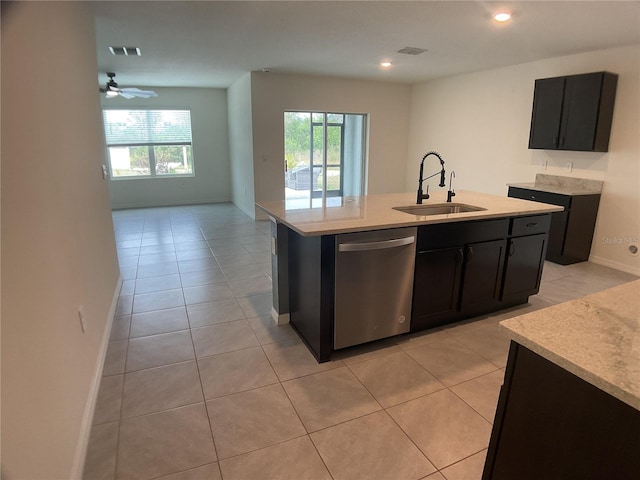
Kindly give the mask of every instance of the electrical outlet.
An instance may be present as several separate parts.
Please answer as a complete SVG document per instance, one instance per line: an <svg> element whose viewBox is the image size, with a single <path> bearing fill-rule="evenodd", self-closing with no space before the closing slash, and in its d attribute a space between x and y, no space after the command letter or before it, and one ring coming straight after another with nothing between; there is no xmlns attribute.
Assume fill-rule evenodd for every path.
<svg viewBox="0 0 640 480"><path fill-rule="evenodd" d="M104 163L102 166L102 175L103 179L107 179L108 175L108 168Z"/></svg>
<svg viewBox="0 0 640 480"><path fill-rule="evenodd" d="M83 334L86 332L87 327L86 322L86 318L83 305L78 308L78 315L80 322L81 330Z"/></svg>
<svg viewBox="0 0 640 480"><path fill-rule="evenodd" d="M541 170L547 170L547 160L543 160L542 162L541 160Z"/></svg>
<svg viewBox="0 0 640 480"><path fill-rule="evenodd" d="M572 170L573 162L566 162L565 167L565 171L567 172L571 172Z"/></svg>

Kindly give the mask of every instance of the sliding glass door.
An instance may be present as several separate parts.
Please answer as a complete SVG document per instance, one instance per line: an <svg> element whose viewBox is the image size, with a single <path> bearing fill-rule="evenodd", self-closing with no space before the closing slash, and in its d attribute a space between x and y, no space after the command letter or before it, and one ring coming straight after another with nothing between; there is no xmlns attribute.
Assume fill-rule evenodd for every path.
<svg viewBox="0 0 640 480"><path fill-rule="evenodd" d="M353 114L318 112L285 112L285 197L288 201L299 200L303 202L318 198L338 197L359 195L363 193L366 116L361 114Z"/></svg>

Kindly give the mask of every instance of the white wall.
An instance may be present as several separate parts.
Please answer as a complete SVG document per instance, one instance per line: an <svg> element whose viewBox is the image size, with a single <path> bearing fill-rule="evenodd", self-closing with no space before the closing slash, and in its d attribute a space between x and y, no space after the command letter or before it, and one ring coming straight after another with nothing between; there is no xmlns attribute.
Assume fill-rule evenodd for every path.
<svg viewBox="0 0 640 480"><path fill-rule="evenodd" d="M158 93L158 97L146 99L126 99L119 97L107 100L104 95L100 95L102 107L151 108L186 108L191 110L193 153L195 177L168 178L112 179L109 184L112 208L127 208L221 202L231 200L231 191L227 121L227 95L225 89L191 88L152 88Z"/></svg>
<svg viewBox="0 0 640 480"><path fill-rule="evenodd" d="M232 200L234 204L252 218L255 216L255 207L253 159L253 144L251 98L251 75L248 73L228 88L228 120Z"/></svg>
<svg viewBox="0 0 640 480"><path fill-rule="evenodd" d="M629 238L637 245L640 237L640 47L635 45L540 61L471 74L440 79L412 86L411 117L407 174L405 185L407 190L415 190L419 170L414 161L430 149L438 150L444 157L447 170L456 170L455 188L473 190L506 196L508 183L533 182L537 173L603 180L604 186L590 260L640 276L640 255L633 256L628 252ZM604 153L527 150L535 79L603 70L619 74L618 86L609 151ZM573 169L570 173L563 169L567 162L573 162ZM545 171L540 165L545 162L549 165ZM619 243L610 241L620 239Z"/></svg>
<svg viewBox="0 0 640 480"><path fill-rule="evenodd" d="M255 188L255 202L284 199L284 112L288 110L319 111L369 114L369 144L366 189L369 194L405 191L405 159L407 155L407 136L409 121L410 85L341 79L327 77L279 74L273 73L251 72L251 106L253 117L253 149ZM256 210L257 218L264 218L263 211Z"/></svg>
<svg viewBox="0 0 640 480"><path fill-rule="evenodd" d="M80 475L106 338L119 276L107 186L100 173L104 155L99 103L95 80L97 68L92 17L85 3L16 2L2 5L2 182L1 187L2 253L2 351L2 474L5 479L73 479ZM89 329L82 334L77 309L83 304Z"/></svg>

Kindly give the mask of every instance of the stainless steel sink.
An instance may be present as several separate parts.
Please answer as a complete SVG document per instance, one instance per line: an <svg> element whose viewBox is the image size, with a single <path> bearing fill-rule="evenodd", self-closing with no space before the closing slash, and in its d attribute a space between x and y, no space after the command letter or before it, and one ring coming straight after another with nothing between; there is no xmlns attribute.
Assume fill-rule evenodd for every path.
<svg viewBox="0 0 640 480"><path fill-rule="evenodd" d="M487 209L485 208L459 203L438 203L440 204L420 205L414 205L393 207L393 209L399 211L417 216L423 216L447 214L452 214L479 211L483 211Z"/></svg>

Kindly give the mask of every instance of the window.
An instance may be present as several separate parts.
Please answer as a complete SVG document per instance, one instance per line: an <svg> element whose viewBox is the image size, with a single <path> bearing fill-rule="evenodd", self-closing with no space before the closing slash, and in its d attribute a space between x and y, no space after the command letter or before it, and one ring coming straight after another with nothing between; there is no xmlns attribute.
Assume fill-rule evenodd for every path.
<svg viewBox="0 0 640 480"><path fill-rule="evenodd" d="M190 110L149 110L105 109L103 115L107 148L112 178L190 176L194 174L193 163Z"/></svg>

